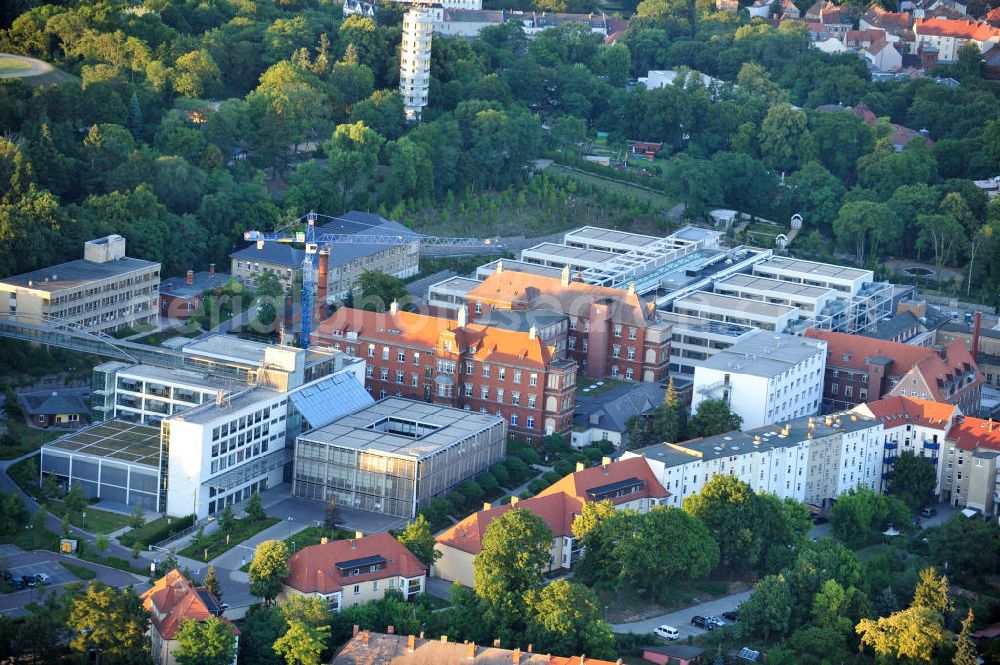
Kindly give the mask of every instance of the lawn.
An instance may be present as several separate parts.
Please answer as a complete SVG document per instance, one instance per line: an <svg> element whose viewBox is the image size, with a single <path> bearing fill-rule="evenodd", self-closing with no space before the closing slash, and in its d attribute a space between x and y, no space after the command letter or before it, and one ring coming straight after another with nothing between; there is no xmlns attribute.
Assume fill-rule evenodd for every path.
<svg viewBox="0 0 1000 665"><path fill-rule="evenodd" d="M71 516L70 521L72 525L92 533L102 533L107 534L128 526L129 516L97 509L89 505L85 511L86 518L79 514ZM61 518L65 517L65 508L61 501L48 500L45 504L51 514Z"/></svg>
<svg viewBox="0 0 1000 665"><path fill-rule="evenodd" d="M607 378L599 379L591 379L580 377L577 383L577 394L580 396L595 397L617 386L625 385L629 382Z"/></svg>
<svg viewBox="0 0 1000 665"><path fill-rule="evenodd" d="M0 75L8 75L21 73L32 69L31 63L5 55L0 55Z"/></svg>
<svg viewBox="0 0 1000 665"><path fill-rule="evenodd" d="M672 583L666 583L658 591L658 597L655 601L646 594L642 594L636 589L628 587L620 590L611 590L595 588L600 603L607 608L607 616L609 623L629 623L650 618L719 597L746 590L749 586L743 582L732 582L709 580L688 580Z"/></svg>
<svg viewBox="0 0 1000 665"><path fill-rule="evenodd" d="M624 195L668 209L676 204L676 200L655 189L656 180L651 177L649 189L644 187L615 179L613 170L609 168L609 172L606 177L581 171L558 164L553 164L544 170L545 172L551 174L596 186L619 195Z"/></svg>
<svg viewBox="0 0 1000 665"><path fill-rule="evenodd" d="M9 432L16 442L16 445L6 445L0 446L0 459L7 460L13 459L37 450L45 443L60 437L67 432L58 430L46 430L31 428L21 420L7 419L5 423Z"/></svg>
<svg viewBox="0 0 1000 665"><path fill-rule="evenodd" d="M64 568L77 577L82 580L91 580L96 578L96 572L90 568L64 562L59 562Z"/></svg>
<svg viewBox="0 0 1000 665"><path fill-rule="evenodd" d="M141 546L154 545L177 532L187 528L193 523L193 516L188 519L178 518L160 517L145 524L138 529L131 529L118 537L119 543L126 547L131 547L137 543Z"/></svg>
<svg viewBox="0 0 1000 665"><path fill-rule="evenodd" d="M38 469L39 457L36 455L20 461L12 465L8 469L8 473L15 482L27 493L31 496L37 497L41 491L38 485Z"/></svg>
<svg viewBox="0 0 1000 665"><path fill-rule="evenodd" d="M203 542L196 544L192 543L177 553L183 556L204 561L212 559L227 551L263 530L280 522L278 517L269 517L255 523L248 518L238 519L232 531L228 536L221 529L203 538Z"/></svg>

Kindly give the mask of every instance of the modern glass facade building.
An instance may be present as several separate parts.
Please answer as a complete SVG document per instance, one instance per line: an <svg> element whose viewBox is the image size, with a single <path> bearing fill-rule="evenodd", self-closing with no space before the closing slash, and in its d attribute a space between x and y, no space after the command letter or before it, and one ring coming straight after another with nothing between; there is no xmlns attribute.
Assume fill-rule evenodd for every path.
<svg viewBox="0 0 1000 665"><path fill-rule="evenodd" d="M294 491L296 496L326 501L335 496L342 506L410 518L431 498L443 495L460 483L482 472L505 457L506 424L502 417L477 413L400 398L390 398L298 437L295 450Z"/></svg>

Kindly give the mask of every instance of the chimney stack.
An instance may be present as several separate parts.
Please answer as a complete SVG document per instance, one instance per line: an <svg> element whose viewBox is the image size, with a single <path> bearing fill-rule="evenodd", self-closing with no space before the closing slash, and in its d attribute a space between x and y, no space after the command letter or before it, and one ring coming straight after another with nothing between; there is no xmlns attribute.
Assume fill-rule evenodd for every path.
<svg viewBox="0 0 1000 665"><path fill-rule="evenodd" d="M387 634L392 635L394 634L394 627L393 625L389 625L388 627L387 625Z"/></svg>
<svg viewBox="0 0 1000 665"><path fill-rule="evenodd" d="M440 636L440 642L445 643L449 642L448 641L448 639L447 635L444 634Z"/></svg>
<svg viewBox="0 0 1000 665"><path fill-rule="evenodd" d="M359 625L355 624L354 626L353 624L352 634L353 636L357 636L359 632Z"/></svg>
<svg viewBox="0 0 1000 665"><path fill-rule="evenodd" d="M585 469L585 465L584 462L580 461L576 463L576 471L579 472L583 471Z"/></svg>
<svg viewBox="0 0 1000 665"><path fill-rule="evenodd" d="M370 632L366 629L362 634L362 639L363 645L367 647L369 643L370 637Z"/></svg>
<svg viewBox="0 0 1000 665"><path fill-rule="evenodd" d="M527 649L526 648L527 653L533 653L533 644L528 644Z"/></svg>
<svg viewBox="0 0 1000 665"><path fill-rule="evenodd" d="M457 318L457 326L461 328L467 327L468 319L467 307L464 305L460 305L458 309Z"/></svg>
<svg viewBox="0 0 1000 665"><path fill-rule="evenodd" d="M511 496L510 503L511 506L516 506L519 500L519 497L515 496Z"/></svg>
<svg viewBox="0 0 1000 665"><path fill-rule="evenodd" d="M193 284L194 275L194 271L192 270L188 270L186 274L186 283L189 285Z"/></svg>
<svg viewBox="0 0 1000 665"><path fill-rule="evenodd" d="M474 660L476 652L476 645L474 642L470 642L467 646L467 650L466 657L467 660Z"/></svg>
<svg viewBox="0 0 1000 665"><path fill-rule="evenodd" d="M364 537L364 535L362 531L358 530L356 531L355 532L355 537L356 539L360 539Z"/></svg>
<svg viewBox="0 0 1000 665"><path fill-rule="evenodd" d="M398 302L395 300L393 300L390 306L390 313L394 315L398 314Z"/></svg>
<svg viewBox="0 0 1000 665"><path fill-rule="evenodd" d="M493 642L493 646L496 648L499 648L500 646L500 641L499 639L495 639Z"/></svg>
<svg viewBox="0 0 1000 665"><path fill-rule="evenodd" d="M635 283L630 281L628 289L628 294L630 295L634 295L636 294L636 290Z"/></svg>
<svg viewBox="0 0 1000 665"><path fill-rule="evenodd" d="M499 274L503 272L503 263L502 259L497 261L497 266L495 271L498 275Z"/></svg>
<svg viewBox="0 0 1000 665"><path fill-rule="evenodd" d="M531 340L535 340L537 336L537 329L536 327L533 323L529 330L529 339Z"/></svg>
<svg viewBox="0 0 1000 665"><path fill-rule="evenodd" d="M216 264L214 263L210 263L209 268L209 274L211 275L215 275L216 271Z"/></svg>
<svg viewBox="0 0 1000 665"><path fill-rule="evenodd" d="M323 537L321 537L320 544L327 544L329 541L329 539L325 536Z"/></svg>
<svg viewBox="0 0 1000 665"><path fill-rule="evenodd" d="M512 661L513 665L519 665L521 658L521 650L518 648L514 648L512 655Z"/></svg>
<svg viewBox="0 0 1000 665"><path fill-rule="evenodd" d="M564 287L568 287L570 282L570 268L568 264L563 267L561 275L561 285Z"/></svg>
<svg viewBox="0 0 1000 665"><path fill-rule="evenodd" d="M487 511L491 509L492 507L491 503L489 502L484 502L483 505L482 509L483 511Z"/></svg>
<svg viewBox="0 0 1000 665"><path fill-rule="evenodd" d="M602 457L601 463L606 466L612 463L612 461L610 457L604 456L606 457Z"/></svg>
<svg viewBox="0 0 1000 665"><path fill-rule="evenodd" d="M407 648L408 652L411 653L415 650L415 636L411 634L408 635Z"/></svg>

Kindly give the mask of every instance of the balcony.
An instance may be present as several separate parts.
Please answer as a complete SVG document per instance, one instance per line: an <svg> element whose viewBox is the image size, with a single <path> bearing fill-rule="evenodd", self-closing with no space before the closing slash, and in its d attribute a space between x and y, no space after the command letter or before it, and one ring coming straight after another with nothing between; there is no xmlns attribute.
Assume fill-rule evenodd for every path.
<svg viewBox="0 0 1000 665"><path fill-rule="evenodd" d="M923 447L928 450L940 450L940 443L936 443L927 441L929 442L924 442Z"/></svg>
<svg viewBox="0 0 1000 665"><path fill-rule="evenodd" d="M886 442L884 446L885 450L896 450L898 447L898 443L894 442Z"/></svg>
<svg viewBox="0 0 1000 665"><path fill-rule="evenodd" d="M890 465L894 464L897 458L894 456L884 457L884 463Z"/></svg>

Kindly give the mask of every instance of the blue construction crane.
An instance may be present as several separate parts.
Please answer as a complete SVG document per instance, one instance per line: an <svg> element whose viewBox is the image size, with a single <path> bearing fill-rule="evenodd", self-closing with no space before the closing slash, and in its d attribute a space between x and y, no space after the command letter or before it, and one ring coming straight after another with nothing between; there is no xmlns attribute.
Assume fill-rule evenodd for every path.
<svg viewBox="0 0 1000 665"><path fill-rule="evenodd" d="M302 291L300 347L309 348L313 314L313 301L316 285L313 258L322 249L326 251L339 244L403 245L418 241L420 247L461 247L492 253L503 249L498 238L473 238L443 237L415 234L407 235L395 234L343 233L316 231L317 217L336 221L340 220L356 224L356 220L349 220L310 212L290 224L271 232L249 231L244 232L244 240L256 243L258 249L262 249L265 242L274 242L305 245L305 255L302 265L303 284ZM305 230L288 230L299 225L306 221Z"/></svg>

